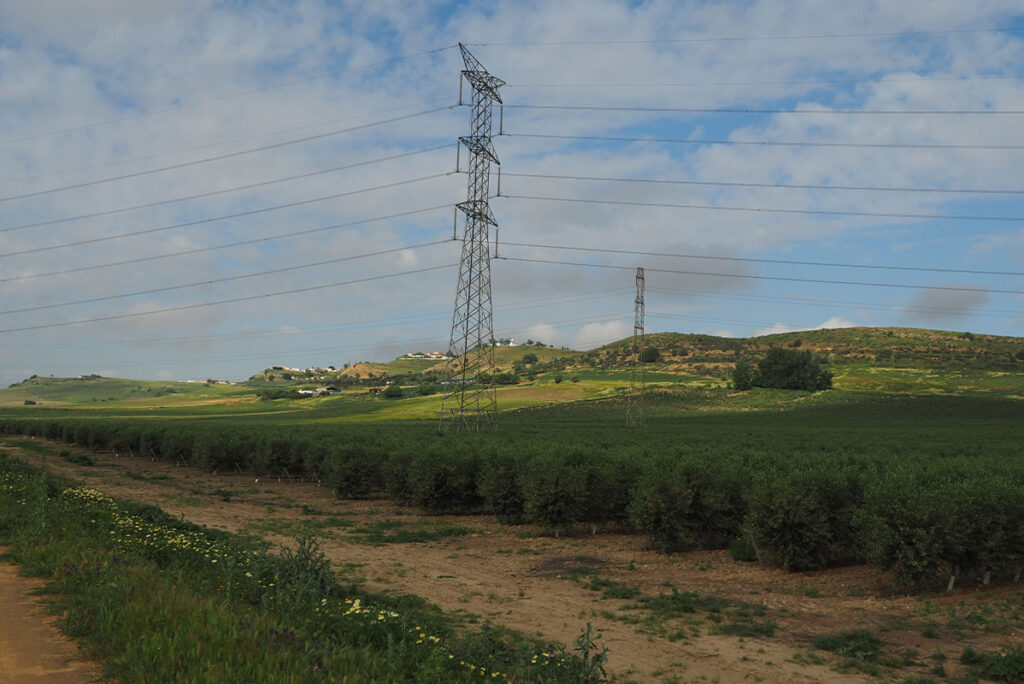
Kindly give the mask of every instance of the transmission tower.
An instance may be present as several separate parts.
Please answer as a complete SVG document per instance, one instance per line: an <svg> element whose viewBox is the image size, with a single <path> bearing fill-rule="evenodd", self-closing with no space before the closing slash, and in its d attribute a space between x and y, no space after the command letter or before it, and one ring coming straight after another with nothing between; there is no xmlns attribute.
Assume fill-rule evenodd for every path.
<svg viewBox="0 0 1024 684"><path fill-rule="evenodd" d="M450 340L449 353L455 359L452 371L448 376L449 388L442 400L440 429L477 430L493 420L497 412L494 371L493 326L490 269L490 243L489 226L498 227L489 206L489 187L491 163L500 164L492 144L492 104L502 102L498 89L506 83L490 74L460 42L460 49L465 66L460 75L460 105L463 79L472 87L470 135L458 139L469 152L467 200L456 206L465 215L461 257Z"/></svg>
<svg viewBox="0 0 1024 684"><path fill-rule="evenodd" d="M645 281L644 268L638 267L636 271L636 289L630 388L627 398L627 421L630 426L642 426L644 422L644 399L645 387L643 354L644 350L644 324L645 304L644 299Z"/></svg>

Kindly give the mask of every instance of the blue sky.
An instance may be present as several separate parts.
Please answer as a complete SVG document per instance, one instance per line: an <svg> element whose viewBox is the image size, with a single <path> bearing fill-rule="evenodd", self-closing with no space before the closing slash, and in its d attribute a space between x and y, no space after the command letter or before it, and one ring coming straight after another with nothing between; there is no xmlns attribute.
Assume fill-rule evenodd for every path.
<svg viewBox="0 0 1024 684"><path fill-rule="evenodd" d="M774 331L855 325L923 327L1024 336L1024 87L1024 2L968 3L940 0L883 0L841 4L813 2L421 2L133 2L0 3L0 272L5 294L0 319L0 383L37 374L164 378L245 377L269 365L337 365L447 347L456 276L457 246L450 239L454 204L465 197L465 176L455 171L455 140L468 130L468 110L457 104L460 41L505 82L504 135L494 141L502 163L502 195L491 204L500 225L501 256L593 264L587 267L493 260L495 334L585 349L632 333L633 268L646 267L648 330L746 336ZM585 141L524 134L801 144L795 145ZM558 250L559 246L650 252L662 256ZM602 107L597 110L518 108L511 105ZM529 177L518 174L604 178L600 181Z"/></svg>

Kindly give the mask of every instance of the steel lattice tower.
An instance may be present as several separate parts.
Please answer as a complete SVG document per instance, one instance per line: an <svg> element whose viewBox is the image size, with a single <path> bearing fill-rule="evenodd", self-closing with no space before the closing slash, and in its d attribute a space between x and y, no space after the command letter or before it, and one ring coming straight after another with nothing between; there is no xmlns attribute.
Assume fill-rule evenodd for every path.
<svg viewBox="0 0 1024 684"><path fill-rule="evenodd" d="M497 412L494 378L493 322L490 269L490 242L489 227L497 225L489 206L489 187L491 163L500 164L491 141L493 103L502 103L498 89L506 83L491 75L460 42L460 49L465 65L460 77L460 105L462 77L472 86L471 121L471 134L458 140L469 152L467 200L456 206L465 216L461 258L449 349L449 354L455 358L454 366L449 378L450 388L443 398L440 419L440 429L479 429L493 420Z"/></svg>
<svg viewBox="0 0 1024 684"><path fill-rule="evenodd" d="M644 326L645 304L644 298L645 284L645 276L643 267L638 267L636 271L636 286L635 309L632 354L630 390L627 399L627 420L630 426L642 426L644 422L644 399L645 387L643 354L644 350Z"/></svg>

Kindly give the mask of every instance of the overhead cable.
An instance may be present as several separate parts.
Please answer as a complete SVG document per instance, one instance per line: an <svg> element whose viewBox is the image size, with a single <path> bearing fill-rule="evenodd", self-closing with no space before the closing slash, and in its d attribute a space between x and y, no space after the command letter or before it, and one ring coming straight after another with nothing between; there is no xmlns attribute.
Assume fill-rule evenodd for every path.
<svg viewBox="0 0 1024 684"><path fill-rule="evenodd" d="M868 77L856 79L819 79L744 81L663 82L597 83L574 82L570 83L507 83L506 88L539 89L554 88L558 89L573 88L599 89L604 88L629 88L648 87L652 88L705 87L713 87L734 86L739 87L789 85L842 85L872 83L899 83L946 82L986 80L1021 80L1024 76L1018 75L994 75L952 76L948 77L923 75L912 78L893 78L883 75L872 78Z"/></svg>
<svg viewBox="0 0 1024 684"><path fill-rule="evenodd" d="M503 241L503 245L535 248L623 254L664 257L698 259L737 262L778 264L823 267L925 272L984 275L1024 276L1024 272L932 267L919 267L900 265L880 265L833 262L736 257L664 252L627 250L606 248L552 245Z"/></svg>
<svg viewBox="0 0 1024 684"><path fill-rule="evenodd" d="M911 193L980 194L1005 195L1024 195L1024 189L995 189L916 187L825 185L808 184L707 181L685 179L681 180L652 178L637 178L569 175L562 174L516 173L503 170L501 175L505 177L514 177L588 181L635 183L698 186L755 188L770 188L851 191L867 191Z"/></svg>
<svg viewBox="0 0 1024 684"><path fill-rule="evenodd" d="M342 223L234 242L162 254L139 257L112 262L53 271L0 278L0 283L18 281L87 271L177 257L248 245L264 243L302 235L306 235L403 217L436 210L452 208L455 204L444 204Z"/></svg>
<svg viewBox="0 0 1024 684"><path fill-rule="evenodd" d="M275 149L338 135L354 131L410 119L451 109L459 105L450 105L350 127L332 130L326 132L280 142L218 155L182 163L110 177L0 198L0 202L29 198L67 190L76 189L183 168Z"/></svg>
<svg viewBox="0 0 1024 684"><path fill-rule="evenodd" d="M712 293L696 290L684 290L650 287L646 291L659 294L676 295L690 295L696 297L712 299L728 299L795 304L802 306L812 306L833 309L837 306L861 310L891 311L895 309L911 312L961 316L971 316L1003 318L1022 315L1021 311L998 309L990 309L985 312L965 312L960 309L909 305L901 306L872 303L821 299L812 300L795 297L774 297L751 295Z"/></svg>
<svg viewBox="0 0 1024 684"><path fill-rule="evenodd" d="M696 113L719 114L754 114L833 115L1012 115L1024 114L1024 110L995 110L989 109L957 110L875 110L853 109L779 109L757 108L718 108L684 107L569 105L516 104L505 104L504 109L560 110L577 111L609 111L655 113Z"/></svg>
<svg viewBox="0 0 1024 684"><path fill-rule="evenodd" d="M9 184L24 181L32 181L52 176L107 167L115 165L123 165L129 163L229 145L235 143L320 127L332 124L415 108L424 108L441 102L450 101L449 97L370 112L338 118L256 134L239 137L221 141L134 157L117 159L93 165L68 168L41 173L26 177L0 180L0 184Z"/></svg>
<svg viewBox="0 0 1024 684"><path fill-rule="evenodd" d="M395 62L445 51L454 48L454 44L438 48L394 57L368 64L327 72L304 78L296 79L218 97L190 102L122 117L84 124L72 127L2 140L0 145L31 140L78 131L105 125L144 118L155 115L243 97L250 95L348 73L370 69Z"/></svg>
<svg viewBox="0 0 1024 684"><path fill-rule="evenodd" d="M996 33L1006 33L1024 30L1019 27L990 27L985 28L928 30L871 32L854 32L850 33L750 36L718 36L652 39L623 39L568 41L522 41L466 43L471 47L581 46L625 45L721 42L746 41L778 41L824 39L837 39L871 37L907 37L937 35Z"/></svg>
<svg viewBox="0 0 1024 684"><path fill-rule="evenodd" d="M785 141L679 138L578 135L566 135L507 132L500 134L508 137L584 141L625 142L669 144L700 145L752 146L759 147L805 147L873 149L942 150L996 150L1000 151L1017 150L1024 150L1024 145L992 144L890 143L869 143L814 141Z"/></svg>
<svg viewBox="0 0 1024 684"><path fill-rule="evenodd" d="M502 198L538 201L552 201L576 203L586 203L663 208L674 208L699 210L814 215L865 217L924 220L1019 222L1024 221L1024 217L1014 216L966 215L952 214L929 214L890 212L875 212L832 210L798 209L759 207L746 207L693 204L661 203L618 200L574 198L509 194L501 194Z"/></svg>
<svg viewBox="0 0 1024 684"><path fill-rule="evenodd" d="M687 275L729 278L842 285L934 290L961 292L976 292L994 294L1024 294L1024 290L1015 290L919 284L886 283L788 277L708 272L654 268L645 267L645 271ZM545 264L608 269L634 271L636 267L600 264L501 256L500 260Z"/></svg>
<svg viewBox="0 0 1024 684"><path fill-rule="evenodd" d="M442 265L417 269L325 284L239 297L208 302L204 302L152 310L112 315L92 318L35 325L0 330L0 334L61 327L154 315L209 307L314 291L355 284L382 280L390 278L452 268L458 264L446 264Z"/></svg>
<svg viewBox="0 0 1024 684"><path fill-rule="evenodd" d="M452 143L378 158L290 176L186 196L178 197L130 206L20 225L0 228L0 232L7 232L84 219L111 215L159 206L257 188L349 169L362 167L431 152L452 147Z"/></svg>
<svg viewBox="0 0 1024 684"><path fill-rule="evenodd" d="M452 175L455 171L450 171L361 189L303 200L251 210L162 226L112 235L85 239L72 242L33 248L0 254L1 258L89 244L160 232L178 228L207 224L223 220L255 215L286 208L306 205L318 202L416 183Z"/></svg>
<svg viewBox="0 0 1024 684"><path fill-rule="evenodd" d="M271 275L361 259L442 244L451 240L439 240L435 241L386 249L368 253L335 258L309 263L225 277L175 285L158 287L145 290L42 305L25 307L0 311L0 315L5 315L100 302L185 289Z"/></svg>

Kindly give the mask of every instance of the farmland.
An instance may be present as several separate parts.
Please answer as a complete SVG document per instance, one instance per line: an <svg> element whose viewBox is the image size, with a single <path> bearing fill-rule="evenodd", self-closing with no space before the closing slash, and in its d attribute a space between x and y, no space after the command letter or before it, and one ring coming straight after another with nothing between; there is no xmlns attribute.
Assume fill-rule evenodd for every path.
<svg viewBox="0 0 1024 684"><path fill-rule="evenodd" d="M369 393L366 384L349 384L338 397L261 400L258 387L282 382L264 377L239 385L192 383L150 385L135 381L31 379L8 390L0 420L6 452L113 496L160 507L175 516L251 540L296 548L296 536L315 534L342 579L368 592L410 593L425 597L456 617L450 634L471 634L482 625L508 627L570 645L589 621L603 633L611 671L628 680L762 677L770 681L922 677L985 674L989 656L1003 651L1013 664L1024 621L1020 574L1024 559L1024 465L1020 451L1024 388L1019 340L934 332L852 330L793 334L743 341L679 335L649 336L662 357L647 368L646 427L626 429L622 393L630 380L624 343L581 354L548 349L524 369L521 349L498 360L522 373L522 382L497 390L503 413L493 432L439 435L435 422L440 396L418 394L408 366L375 369L408 380L405 398L389 400ZM772 344L795 346L828 355L836 389L830 391L730 390L725 367ZM528 667L517 676L532 682Z"/></svg>

